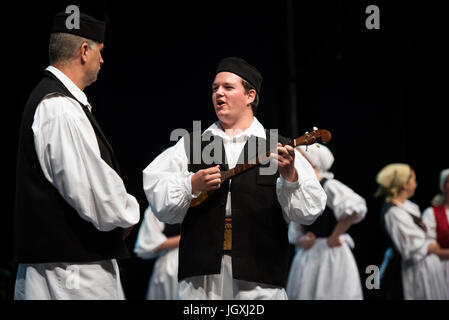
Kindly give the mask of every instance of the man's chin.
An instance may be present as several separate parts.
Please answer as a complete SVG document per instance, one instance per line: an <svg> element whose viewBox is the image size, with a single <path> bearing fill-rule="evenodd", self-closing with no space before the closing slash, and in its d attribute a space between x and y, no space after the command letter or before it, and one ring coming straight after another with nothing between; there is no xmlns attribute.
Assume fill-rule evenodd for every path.
<svg viewBox="0 0 449 320"><path fill-rule="evenodd" d="M227 111L223 110L216 110L216 115L221 121L221 118L225 119L226 118L230 115L229 114Z"/></svg>
<svg viewBox="0 0 449 320"><path fill-rule="evenodd" d="M89 86L95 82L96 82L98 77L97 76L96 74L94 77L93 77L89 80L89 84L86 86Z"/></svg>

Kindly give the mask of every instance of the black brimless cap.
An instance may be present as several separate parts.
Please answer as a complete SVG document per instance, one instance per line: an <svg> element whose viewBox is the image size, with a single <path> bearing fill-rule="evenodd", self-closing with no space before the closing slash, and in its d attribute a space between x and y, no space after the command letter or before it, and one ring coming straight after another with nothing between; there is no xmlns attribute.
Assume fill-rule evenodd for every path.
<svg viewBox="0 0 449 320"><path fill-rule="evenodd" d="M69 13L61 12L54 16L53 33L67 33L72 34L92 40L93 40L99 43L104 43L105 35L105 29L106 23L98 20L84 13L80 13L79 18L79 28L72 28L69 22L69 28L67 25L67 20L72 21L73 17Z"/></svg>
<svg viewBox="0 0 449 320"><path fill-rule="evenodd" d="M256 68L249 64L244 60L239 58L233 57L229 57L223 59L219 62L217 67L216 74L223 72L230 72L235 74L239 76L245 80L249 83L254 87L258 94L260 94L260 91L262 80L263 79L261 74Z"/></svg>

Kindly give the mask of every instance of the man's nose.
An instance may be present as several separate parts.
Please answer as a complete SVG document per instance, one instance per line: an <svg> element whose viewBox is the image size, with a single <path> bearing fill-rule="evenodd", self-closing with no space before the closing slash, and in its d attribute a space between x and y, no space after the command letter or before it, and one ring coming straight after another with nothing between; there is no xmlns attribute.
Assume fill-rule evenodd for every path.
<svg viewBox="0 0 449 320"><path fill-rule="evenodd" d="M224 92L224 91L222 87L218 87L220 88L217 88L216 93L217 96L223 96Z"/></svg>

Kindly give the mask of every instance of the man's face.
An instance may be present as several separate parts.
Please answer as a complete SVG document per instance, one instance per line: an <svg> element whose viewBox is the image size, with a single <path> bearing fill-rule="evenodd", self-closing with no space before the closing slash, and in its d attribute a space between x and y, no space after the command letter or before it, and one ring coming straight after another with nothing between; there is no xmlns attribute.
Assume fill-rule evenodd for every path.
<svg viewBox="0 0 449 320"><path fill-rule="evenodd" d="M89 83L92 83L96 81L99 72L102 64L104 63L104 61L102 57L102 51L104 47L104 44L100 43L102 44L98 44L94 47L90 47L90 45L87 52L88 57L86 67L86 73Z"/></svg>
<svg viewBox="0 0 449 320"><path fill-rule="evenodd" d="M251 107L247 105L252 102L248 95L246 94L240 77L233 73L227 72L219 72L216 76L212 86L213 95L212 96L213 103L216 114L219 120L225 123L232 121L234 121L247 112L251 112Z"/></svg>

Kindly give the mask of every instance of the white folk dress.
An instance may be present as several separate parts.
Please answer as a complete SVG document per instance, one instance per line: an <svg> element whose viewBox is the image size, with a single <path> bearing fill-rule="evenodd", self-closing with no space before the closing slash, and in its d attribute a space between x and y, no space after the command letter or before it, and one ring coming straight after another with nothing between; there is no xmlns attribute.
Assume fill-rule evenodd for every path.
<svg viewBox="0 0 449 320"><path fill-rule="evenodd" d="M364 299L357 265L351 250L354 246L354 242L350 235L345 233L340 236L341 246L330 248L327 244L327 238L316 238L315 244L310 248L306 250L302 248L298 249L292 263L286 288L289 299L294 300L345 300ZM333 211L337 221L355 212L357 217L354 223L360 222L365 216L367 209L365 200L348 187L335 179L330 179L324 184L324 189L327 195L327 206ZM297 238L305 234L304 228L299 223L289 223L289 240L294 245Z"/></svg>
<svg viewBox="0 0 449 320"><path fill-rule="evenodd" d="M419 206L408 200L398 206L392 206L385 214L385 224L389 235L401 255L402 276L404 295L405 300L426 300L449 299L449 292L446 285L442 264L438 256L434 254L428 254L428 244L436 241L428 237L424 231L416 224L411 216L421 217Z"/></svg>
<svg viewBox="0 0 449 320"><path fill-rule="evenodd" d="M157 259L154 265L147 292L147 300L173 300L176 296L178 281L178 255L179 249L176 248L158 253L155 250L168 239L163 233L165 224L157 219L152 212L150 207L146 209L144 218L140 227L134 250L135 253L142 259Z"/></svg>

